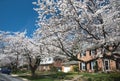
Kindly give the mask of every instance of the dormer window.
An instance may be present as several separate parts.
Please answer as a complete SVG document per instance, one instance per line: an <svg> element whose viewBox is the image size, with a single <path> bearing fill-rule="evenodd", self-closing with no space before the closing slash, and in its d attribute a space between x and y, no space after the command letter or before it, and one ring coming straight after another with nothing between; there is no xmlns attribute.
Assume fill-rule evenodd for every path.
<svg viewBox="0 0 120 81"><path fill-rule="evenodd" d="M49 58L48 61L51 61L51 58Z"/></svg>
<svg viewBox="0 0 120 81"><path fill-rule="evenodd" d="M47 62L47 59L45 59L45 62Z"/></svg>
<svg viewBox="0 0 120 81"><path fill-rule="evenodd" d="M43 60L40 61L43 62Z"/></svg>
<svg viewBox="0 0 120 81"><path fill-rule="evenodd" d="M91 49L90 55L92 56L96 54L96 50L94 48L92 51Z"/></svg>
<svg viewBox="0 0 120 81"><path fill-rule="evenodd" d="M81 52L80 55L82 57L86 56L86 52Z"/></svg>

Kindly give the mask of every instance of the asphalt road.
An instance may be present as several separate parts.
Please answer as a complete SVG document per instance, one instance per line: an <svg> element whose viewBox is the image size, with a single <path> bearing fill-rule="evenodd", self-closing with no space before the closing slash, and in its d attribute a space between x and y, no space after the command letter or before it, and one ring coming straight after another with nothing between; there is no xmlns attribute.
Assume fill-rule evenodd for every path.
<svg viewBox="0 0 120 81"><path fill-rule="evenodd" d="M0 72L0 81L23 81L23 80L17 77L9 76L11 75L1 74Z"/></svg>

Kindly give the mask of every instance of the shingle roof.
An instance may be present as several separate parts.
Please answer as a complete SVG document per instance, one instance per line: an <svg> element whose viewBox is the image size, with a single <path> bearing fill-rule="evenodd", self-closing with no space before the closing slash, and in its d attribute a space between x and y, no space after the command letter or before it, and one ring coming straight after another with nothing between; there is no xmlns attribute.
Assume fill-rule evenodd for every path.
<svg viewBox="0 0 120 81"><path fill-rule="evenodd" d="M78 64L78 61L67 61L69 62L64 62L63 65L71 65Z"/></svg>

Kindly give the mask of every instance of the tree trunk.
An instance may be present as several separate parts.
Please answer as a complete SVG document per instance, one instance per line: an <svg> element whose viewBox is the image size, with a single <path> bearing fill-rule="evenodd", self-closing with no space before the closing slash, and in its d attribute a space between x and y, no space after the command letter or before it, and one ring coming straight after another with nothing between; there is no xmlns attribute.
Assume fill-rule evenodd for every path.
<svg viewBox="0 0 120 81"><path fill-rule="evenodd" d="M34 66L31 65L33 64L29 64L30 69L31 73L31 76L34 77L36 76L35 72L37 68Z"/></svg>
<svg viewBox="0 0 120 81"><path fill-rule="evenodd" d="M34 77L36 76L35 72L36 70L35 69L31 69L31 76Z"/></svg>
<svg viewBox="0 0 120 81"><path fill-rule="evenodd" d="M34 77L36 76L35 72L39 66L40 62L41 61L39 57L36 57L36 59L32 59L29 55L28 53L29 65L31 72L31 76ZM35 60L35 62L31 62L34 60Z"/></svg>
<svg viewBox="0 0 120 81"><path fill-rule="evenodd" d="M34 65L33 67L32 64L29 64L29 65L31 72L31 76L34 77L36 76L35 71L37 70L38 66Z"/></svg>

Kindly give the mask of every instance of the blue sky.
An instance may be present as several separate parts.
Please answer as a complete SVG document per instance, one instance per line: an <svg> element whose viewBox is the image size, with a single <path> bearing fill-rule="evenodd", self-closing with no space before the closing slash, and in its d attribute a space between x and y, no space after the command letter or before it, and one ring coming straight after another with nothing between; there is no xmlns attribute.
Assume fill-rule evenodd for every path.
<svg viewBox="0 0 120 81"><path fill-rule="evenodd" d="M36 28L35 24L37 23L35 22L37 19L37 12L32 9L36 6L31 3L36 1L38 0L0 0L0 30L3 31L12 31L10 32L24 31L26 28L27 32L27 35L30 36L31 36L33 32Z"/></svg>

